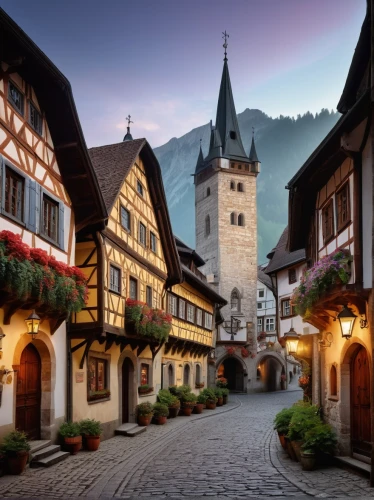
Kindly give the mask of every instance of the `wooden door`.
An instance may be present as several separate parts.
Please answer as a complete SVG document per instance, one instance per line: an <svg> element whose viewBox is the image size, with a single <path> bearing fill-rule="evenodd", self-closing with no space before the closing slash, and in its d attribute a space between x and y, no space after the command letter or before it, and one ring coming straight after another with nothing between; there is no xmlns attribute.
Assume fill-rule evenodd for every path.
<svg viewBox="0 0 374 500"><path fill-rule="evenodd" d="M352 452L368 456L371 456L371 429L370 406L370 374L369 363L365 347L360 347L352 360L351 369L351 432Z"/></svg>
<svg viewBox="0 0 374 500"><path fill-rule="evenodd" d="M37 350L31 343L22 351L20 367L17 377L16 410L16 428L27 433L29 439L40 439L41 398L41 360Z"/></svg>
<svg viewBox="0 0 374 500"><path fill-rule="evenodd" d="M130 422L130 416L132 412L132 407L133 383L134 368L133 364L129 358L125 358L122 367L122 423L126 423Z"/></svg>

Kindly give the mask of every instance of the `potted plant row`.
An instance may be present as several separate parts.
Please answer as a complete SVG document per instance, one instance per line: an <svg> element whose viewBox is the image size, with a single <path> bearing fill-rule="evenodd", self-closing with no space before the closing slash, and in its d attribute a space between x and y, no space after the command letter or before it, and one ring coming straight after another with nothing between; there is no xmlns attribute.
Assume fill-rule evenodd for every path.
<svg viewBox="0 0 374 500"><path fill-rule="evenodd" d="M29 456L30 445L29 444L25 433L17 430L15 430L4 436L3 441L0 447L0 456L4 457L5 469L9 474L18 475L22 473L26 466Z"/></svg>
<svg viewBox="0 0 374 500"><path fill-rule="evenodd" d="M100 437L102 433L101 423L99 421L92 419L85 419L78 422L66 422L62 424L59 430L60 435L63 439L65 448L73 455L77 454L82 447L82 443L87 451L95 451L99 448L100 442Z"/></svg>
<svg viewBox="0 0 374 500"><path fill-rule="evenodd" d="M180 404L180 402L178 398L174 395L167 389L161 389L158 394L157 397L159 402L167 406L169 411L168 419L169 418L176 418L179 412Z"/></svg>

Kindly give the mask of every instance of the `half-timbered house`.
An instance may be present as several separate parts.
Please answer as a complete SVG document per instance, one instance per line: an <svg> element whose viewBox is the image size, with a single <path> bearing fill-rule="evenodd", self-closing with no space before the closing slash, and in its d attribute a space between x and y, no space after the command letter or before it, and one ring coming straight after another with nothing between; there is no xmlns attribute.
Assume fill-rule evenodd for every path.
<svg viewBox="0 0 374 500"><path fill-rule="evenodd" d="M76 111L69 82L23 31L0 8L0 259L1 263L0 280L0 437L15 428L25 431L31 439L55 439L60 423L66 418L66 320L78 292L71 278L75 261L75 234L87 226L93 228L103 226L106 212L88 154ZM25 322L31 315L30 330ZM71 287L72 296L68 297L67 287Z"/></svg>
<svg viewBox="0 0 374 500"><path fill-rule="evenodd" d="M306 313L307 321L320 330L320 374L317 362L313 373L314 399L323 405L325 418L336 429L339 439L339 452L370 463L373 431L373 412L372 399L373 377L372 361L373 343L373 298L372 294L373 230L373 144L374 132L372 116L373 108L372 80L373 76L372 28L370 6L368 1L368 9L338 108L342 116L335 126L288 184L289 193L289 230L288 245L291 252L306 248L306 257L308 264L308 284L326 279L327 291L320 294ZM310 358L301 338L299 353ZM339 278L330 278L337 275L334 270L339 269Z"/></svg>

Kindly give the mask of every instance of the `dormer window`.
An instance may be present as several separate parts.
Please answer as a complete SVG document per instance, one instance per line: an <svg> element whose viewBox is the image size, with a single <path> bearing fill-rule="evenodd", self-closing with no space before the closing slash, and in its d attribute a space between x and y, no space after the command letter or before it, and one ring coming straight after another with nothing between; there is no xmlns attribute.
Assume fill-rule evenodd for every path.
<svg viewBox="0 0 374 500"><path fill-rule="evenodd" d="M23 116L24 114L24 96L18 88L10 81L9 80L8 89L8 99L12 106Z"/></svg>
<svg viewBox="0 0 374 500"><path fill-rule="evenodd" d="M230 138L233 140L237 139L236 138L236 132L234 131L230 131Z"/></svg>

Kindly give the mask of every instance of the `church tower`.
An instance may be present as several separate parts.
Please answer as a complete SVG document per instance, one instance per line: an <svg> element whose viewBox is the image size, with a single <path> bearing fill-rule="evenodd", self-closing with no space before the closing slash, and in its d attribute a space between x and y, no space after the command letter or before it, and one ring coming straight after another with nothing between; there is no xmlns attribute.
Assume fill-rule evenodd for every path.
<svg viewBox="0 0 374 500"><path fill-rule="evenodd" d="M223 376L228 379L230 389L245 392L253 390L253 383L256 379L257 323L257 222L256 199L256 178L260 171L260 163L257 157L253 134L250 151L248 156L244 149L238 124L230 79L226 49L228 36L225 31L224 38L225 55L216 116L215 127L211 126L211 132L208 156L204 157L201 146L194 175L196 220L196 251L205 259L205 265L202 269L212 287L229 302L222 310L223 322L218 328L215 372L210 377Z"/></svg>

